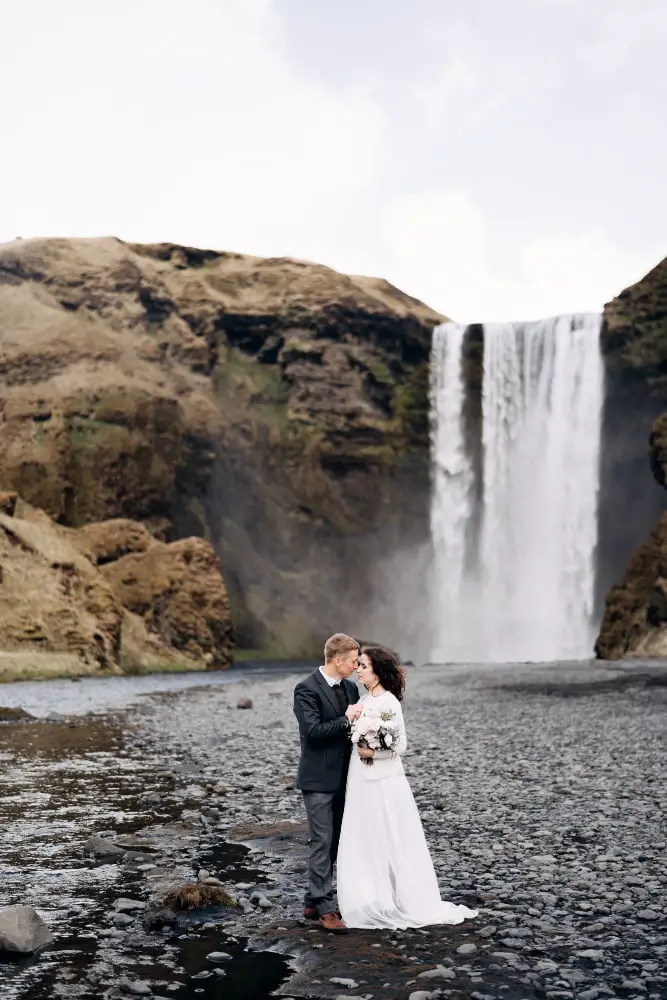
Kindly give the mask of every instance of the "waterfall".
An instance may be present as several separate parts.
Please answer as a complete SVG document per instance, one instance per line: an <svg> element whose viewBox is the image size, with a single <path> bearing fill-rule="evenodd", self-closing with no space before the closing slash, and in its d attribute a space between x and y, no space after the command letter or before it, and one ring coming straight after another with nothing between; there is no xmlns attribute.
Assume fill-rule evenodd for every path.
<svg viewBox="0 0 667 1000"><path fill-rule="evenodd" d="M460 609L465 582L466 554L466 532L471 510L473 483L472 466L465 448L463 421L462 347L465 328L449 322L434 330L431 370L432 458L433 499L431 507L431 536L437 556L434 563L434 579L432 592L434 633L433 638L436 648L446 648L450 640L450 659L465 655L465 647L459 647L454 640L458 637L453 617Z"/></svg>
<svg viewBox="0 0 667 1000"><path fill-rule="evenodd" d="M475 492L470 458L465 455L462 405L465 395L461 377L461 352L466 328L449 323L437 331L433 349L433 468L432 533L434 552L433 660L513 661L575 659L591 656L594 638L593 612L603 374L599 346L599 315L576 315L523 324L491 324L483 327L484 361L481 434L482 482ZM468 526L476 516L481 524L473 551L466 556ZM455 454L459 476L446 475L441 458ZM476 511L474 494L481 496L481 508ZM447 529L440 523L449 516Z"/></svg>

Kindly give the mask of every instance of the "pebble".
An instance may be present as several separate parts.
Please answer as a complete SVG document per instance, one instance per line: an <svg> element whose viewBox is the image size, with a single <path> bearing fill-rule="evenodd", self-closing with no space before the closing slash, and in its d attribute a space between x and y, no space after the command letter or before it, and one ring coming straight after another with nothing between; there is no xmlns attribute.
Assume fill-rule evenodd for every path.
<svg viewBox="0 0 667 1000"><path fill-rule="evenodd" d="M231 960L233 956L228 953L220 951L215 951L217 952L212 952L205 956L207 960L213 962L222 962L226 961Z"/></svg>
<svg viewBox="0 0 667 1000"><path fill-rule="evenodd" d="M439 954L436 942L449 941L456 959L480 955L480 967L501 966L493 981L511 984L506 992L522 999L538 995L553 1000L607 1000L625 979L633 984L633 996L667 997L662 902L665 893L662 820L667 804L662 782L665 690L657 686L571 698L560 696L567 686L593 682L606 667L562 666L428 669L409 685L404 704L410 745L404 762L421 814L444 898L480 907L479 919L457 928L433 931L427 952ZM142 718L153 745L162 741L166 754L196 759L198 768L187 773L203 786L202 809L220 807L214 830L222 840L233 827L304 821L302 799L293 786L299 744L291 706L293 681L270 678L247 686L254 713L230 713L242 691L232 685L219 694L211 689L187 691L189 727L182 728L183 699L160 703ZM295 852L291 834L272 842L269 886L253 884L254 873L239 871L235 891L253 898L242 900L235 933L242 939L263 923L261 898L273 904L269 920L290 926L301 915L305 838L300 832ZM393 990L400 981L407 997L411 985L429 984L442 997L458 975L443 956L444 975L438 977L419 951L419 931L389 934L382 941L407 959L416 955L425 972L386 969ZM334 945L312 936L313 977L327 980ZM486 994L468 965L466 987ZM658 968L648 970L636 956L656 956ZM200 814L187 815L195 831L203 826ZM224 711L224 754L220 754L222 707ZM422 990L412 996L420 1000L435 995ZM306 921L300 933L309 941L310 926ZM271 752L267 754L267 730L271 730ZM439 735L448 732L446 753ZM377 997L383 988L373 980ZM548 962L557 953L560 965Z"/></svg>
<svg viewBox="0 0 667 1000"><path fill-rule="evenodd" d="M452 979L456 978L456 973L451 969L449 969L439 964L435 969L428 970L418 974L417 978L421 980L432 979Z"/></svg>
<svg viewBox="0 0 667 1000"><path fill-rule="evenodd" d="M130 912L144 910L146 909L147 904L141 901L127 898L119 898L114 901L113 905L116 910L120 912Z"/></svg>
<svg viewBox="0 0 667 1000"><path fill-rule="evenodd" d="M355 980L347 978L337 977L332 977L329 981L335 985L339 985L345 987L349 989L353 989L357 988L358 984Z"/></svg>
<svg viewBox="0 0 667 1000"><path fill-rule="evenodd" d="M456 949L457 954L464 956L474 954L478 951L477 946L473 943L464 943Z"/></svg>

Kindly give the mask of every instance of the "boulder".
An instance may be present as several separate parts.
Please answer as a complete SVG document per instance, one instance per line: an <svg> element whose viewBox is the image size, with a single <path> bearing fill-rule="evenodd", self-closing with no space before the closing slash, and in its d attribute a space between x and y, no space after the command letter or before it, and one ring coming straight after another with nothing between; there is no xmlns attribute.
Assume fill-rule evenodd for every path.
<svg viewBox="0 0 667 1000"><path fill-rule="evenodd" d="M0 680L158 668L166 664L198 669L226 666L231 662L232 634L227 597L218 560L210 545L199 537L166 544L153 539L144 525L123 518L75 529L58 525L43 512L17 498L12 518L0 512Z"/></svg>
<svg viewBox="0 0 667 1000"><path fill-rule="evenodd" d="M31 954L43 949L53 941L53 935L38 913L31 906L23 905L15 905L0 909L0 952Z"/></svg>
<svg viewBox="0 0 667 1000"><path fill-rule="evenodd" d="M199 538L190 538L170 543L154 542L146 551L129 554L99 568L111 589L125 608L142 618L149 632L157 636L164 645L194 660L199 660L212 667L228 666L231 662L233 639L227 594L221 574L219 561L209 543Z"/></svg>

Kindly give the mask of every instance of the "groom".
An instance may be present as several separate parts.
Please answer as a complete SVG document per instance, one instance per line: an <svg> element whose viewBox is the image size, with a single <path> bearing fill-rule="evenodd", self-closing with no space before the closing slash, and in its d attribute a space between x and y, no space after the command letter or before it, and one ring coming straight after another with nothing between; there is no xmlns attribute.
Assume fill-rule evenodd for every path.
<svg viewBox="0 0 667 1000"><path fill-rule="evenodd" d="M324 929L340 933L346 930L334 904L332 872L337 853L344 807L346 782L351 750L349 735L350 724L345 714L348 706L359 701L359 693L355 684L348 679L357 667L360 649L359 642L347 635L338 633L327 639L324 650L324 665L296 685L294 693L294 711L299 724L301 753L296 786L302 791L308 820L310 855L304 917L318 921Z"/></svg>

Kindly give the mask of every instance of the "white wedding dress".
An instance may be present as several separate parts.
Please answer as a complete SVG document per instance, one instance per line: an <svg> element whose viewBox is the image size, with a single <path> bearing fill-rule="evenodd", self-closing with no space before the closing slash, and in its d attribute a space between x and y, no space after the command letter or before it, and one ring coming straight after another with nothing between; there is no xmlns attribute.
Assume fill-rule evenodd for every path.
<svg viewBox="0 0 667 1000"><path fill-rule="evenodd" d="M364 714L394 711L400 730L397 755L390 759L375 759L372 766L365 765L353 749L348 777L345 807L337 860L337 883L338 903L344 922L350 928L388 928L403 929L439 924L456 924L478 915L476 911L442 900L417 807L400 758L407 745L405 728L400 702L390 691L376 696L366 695L361 701Z"/></svg>

